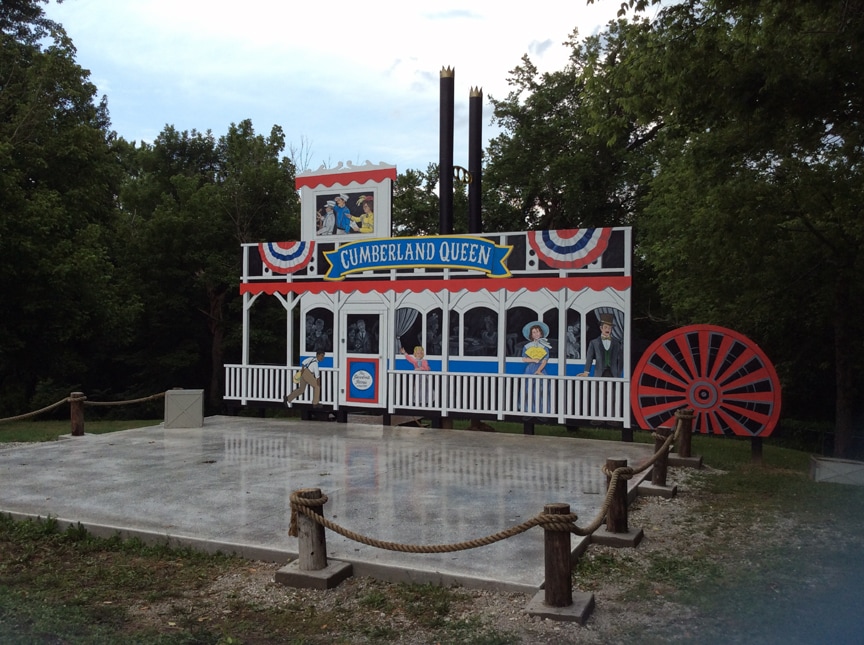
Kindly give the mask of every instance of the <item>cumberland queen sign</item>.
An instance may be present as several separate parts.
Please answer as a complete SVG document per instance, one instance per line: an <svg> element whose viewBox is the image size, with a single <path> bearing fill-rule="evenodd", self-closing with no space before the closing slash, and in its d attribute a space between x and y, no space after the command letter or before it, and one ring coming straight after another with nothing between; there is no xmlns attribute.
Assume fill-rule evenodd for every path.
<svg viewBox="0 0 864 645"><path fill-rule="evenodd" d="M486 238L459 236L412 237L363 240L342 245L335 250L323 252L330 266L324 276L324 280L342 280L348 274L375 269L442 268L480 271L491 277L504 278L511 276L505 262L513 247L498 245Z"/></svg>

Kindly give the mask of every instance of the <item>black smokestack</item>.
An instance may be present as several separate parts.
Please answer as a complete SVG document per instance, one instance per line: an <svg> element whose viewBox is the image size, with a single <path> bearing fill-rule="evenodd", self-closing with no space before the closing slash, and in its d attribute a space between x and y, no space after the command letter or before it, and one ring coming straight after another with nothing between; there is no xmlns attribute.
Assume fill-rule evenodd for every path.
<svg viewBox="0 0 864 645"><path fill-rule="evenodd" d="M455 71L448 67L442 69L440 75L440 133L439 176L439 214L440 218L439 233L443 235L451 234L453 230L453 151L454 129L454 94Z"/></svg>
<svg viewBox="0 0 864 645"><path fill-rule="evenodd" d="M468 202L469 207L468 220L468 233L481 233L483 228L482 224L481 207L482 141L482 102L483 98L482 89L478 87L470 89L469 102L469 173L471 180L469 185Z"/></svg>

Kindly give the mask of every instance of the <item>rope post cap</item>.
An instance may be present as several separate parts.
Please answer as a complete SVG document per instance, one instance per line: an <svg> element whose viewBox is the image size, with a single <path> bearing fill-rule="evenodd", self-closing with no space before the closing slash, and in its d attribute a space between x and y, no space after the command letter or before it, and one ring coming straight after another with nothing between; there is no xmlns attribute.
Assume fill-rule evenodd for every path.
<svg viewBox="0 0 864 645"><path fill-rule="evenodd" d="M308 498L313 497L321 497L321 488L302 488L296 490L294 493L302 497Z"/></svg>
<svg viewBox="0 0 864 645"><path fill-rule="evenodd" d="M302 513L311 519L316 519L309 516L323 516L321 509L328 500L327 496L323 494L319 488L307 488L296 490L290 494L290 502L291 512L289 526L289 536L298 537L298 527L297 520L298 512ZM309 509L308 512L303 509Z"/></svg>
<svg viewBox="0 0 864 645"><path fill-rule="evenodd" d="M306 488L295 490L290 496L290 500L293 505L315 508L324 506L328 500L327 496L323 494L320 488Z"/></svg>
<svg viewBox="0 0 864 645"><path fill-rule="evenodd" d="M616 472L619 479L627 480L631 479L635 472L635 469L629 466L627 458L623 457L617 457L615 458L608 458L601 468L601 470L607 478L613 478Z"/></svg>

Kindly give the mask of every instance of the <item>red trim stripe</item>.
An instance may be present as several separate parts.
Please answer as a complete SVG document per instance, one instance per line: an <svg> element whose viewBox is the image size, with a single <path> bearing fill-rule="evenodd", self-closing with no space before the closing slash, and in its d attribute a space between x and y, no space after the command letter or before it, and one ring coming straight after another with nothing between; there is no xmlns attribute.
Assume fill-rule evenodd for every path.
<svg viewBox="0 0 864 645"><path fill-rule="evenodd" d="M328 188L337 185L346 186L354 181L360 184L371 182L380 183L386 179L390 179L395 182L397 178L397 173L396 168L384 168L386 169L366 170L361 170L350 172L338 172L331 174L323 175L301 176L295 178L296 190L305 187L312 189L320 187Z"/></svg>
<svg viewBox="0 0 864 645"><path fill-rule="evenodd" d="M434 292L450 291L455 292L466 290L470 292L507 290L512 291L523 289L534 291L545 289L556 291L563 289L577 290L588 289L599 291L611 288L617 291L624 291L631 288L632 277L601 277L539 278L509 278L505 279L475 278L440 280L383 280L375 281L359 280L333 281L254 282L240 284L240 294L295 294L314 293L393 292L400 293L409 291L417 293L427 290Z"/></svg>

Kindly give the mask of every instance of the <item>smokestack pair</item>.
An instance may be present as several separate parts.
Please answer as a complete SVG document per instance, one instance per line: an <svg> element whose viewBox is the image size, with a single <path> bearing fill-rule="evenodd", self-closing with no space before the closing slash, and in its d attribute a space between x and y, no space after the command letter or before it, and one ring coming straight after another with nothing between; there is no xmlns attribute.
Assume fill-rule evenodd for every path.
<svg viewBox="0 0 864 645"><path fill-rule="evenodd" d="M453 190L454 174L453 151L455 108L455 70L448 67L441 70L440 80L439 189L439 233L445 235L453 233ZM478 88L471 88L469 99L469 206L468 225L469 233L482 233L481 204L482 107L482 90Z"/></svg>

